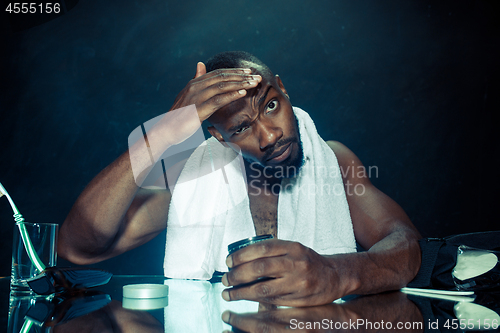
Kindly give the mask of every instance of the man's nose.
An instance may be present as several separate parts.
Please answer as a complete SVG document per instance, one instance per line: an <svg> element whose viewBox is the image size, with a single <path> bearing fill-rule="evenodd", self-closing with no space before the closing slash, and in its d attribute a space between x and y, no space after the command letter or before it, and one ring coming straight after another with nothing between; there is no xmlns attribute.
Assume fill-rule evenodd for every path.
<svg viewBox="0 0 500 333"><path fill-rule="evenodd" d="M271 146L273 146L282 138L283 134L281 127L275 125L272 121L268 120L261 120L258 122L259 136L259 141L260 149L263 150Z"/></svg>

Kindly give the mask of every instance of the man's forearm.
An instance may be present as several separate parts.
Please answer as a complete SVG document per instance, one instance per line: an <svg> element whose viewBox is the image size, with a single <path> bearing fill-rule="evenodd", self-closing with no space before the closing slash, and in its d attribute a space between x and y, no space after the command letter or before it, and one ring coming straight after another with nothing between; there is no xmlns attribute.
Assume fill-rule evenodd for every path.
<svg viewBox="0 0 500 333"><path fill-rule="evenodd" d="M421 258L421 254L418 242L419 234L410 229L404 229L392 233L371 247L368 251L349 254L327 256L329 263L339 275L339 281L332 281L337 284L344 295L351 294L371 294L391 290L397 290L404 286L414 278L420 268Z"/></svg>

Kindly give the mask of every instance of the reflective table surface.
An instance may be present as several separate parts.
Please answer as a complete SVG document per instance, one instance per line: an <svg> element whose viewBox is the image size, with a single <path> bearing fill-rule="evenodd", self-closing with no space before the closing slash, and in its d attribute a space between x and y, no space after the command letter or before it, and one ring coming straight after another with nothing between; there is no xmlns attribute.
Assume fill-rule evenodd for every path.
<svg viewBox="0 0 500 333"><path fill-rule="evenodd" d="M288 308L247 301L227 302L222 299L221 293L224 288L223 284L197 281L166 279L162 276L114 276L108 284L69 295L53 295L46 297L30 295L13 295L9 293L9 278L0 278L0 290L1 304L0 327L6 327L8 332L182 332L222 332L226 330L237 332L374 332L430 332L499 331L500 292L491 292L477 295L475 299L459 298L447 300L408 295L400 292L394 292L358 297L349 297L324 306L304 308ZM168 297L123 298L123 287L132 284L143 284L168 285ZM222 317L231 324L226 324Z"/></svg>

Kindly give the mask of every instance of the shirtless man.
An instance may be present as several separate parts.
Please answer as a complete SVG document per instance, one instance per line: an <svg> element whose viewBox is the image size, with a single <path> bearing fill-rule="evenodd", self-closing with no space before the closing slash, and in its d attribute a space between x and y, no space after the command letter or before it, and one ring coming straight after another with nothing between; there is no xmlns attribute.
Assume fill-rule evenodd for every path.
<svg viewBox="0 0 500 333"><path fill-rule="evenodd" d="M321 255L297 242L274 239L250 246L229 256L226 261L231 270L222 277L222 283L229 287L253 281L260 277L275 277L275 279L236 289L227 288L221 296L228 301L243 299L289 306L308 306L329 303L338 298L350 294L368 294L401 288L414 278L420 266L420 249L417 241L420 235L400 206L373 186L365 175L346 173L343 177L344 184L364 186L363 194L348 193L347 198L356 240L367 252L330 255ZM219 141L239 145L247 167L251 162L266 168L286 162L300 167L301 152L297 126L287 92L279 77L273 75L267 67L257 59L238 60L238 68L220 68L207 73L205 65L198 62L195 76L179 94L170 111L195 104L200 121L210 120L210 133ZM134 179L130 157L137 166L143 163L146 170L150 159L150 154L133 146L94 178L77 200L60 230L58 250L60 256L77 264L89 264L108 259L147 242L167 227L168 209L171 197L169 190L145 190L136 185L143 179ZM276 236L278 192L265 190L255 192L255 185L249 187L250 209L257 235L271 233ZM147 133L153 157L156 161L168 147L181 141L193 131L193 123L166 129L161 124ZM356 155L339 142L327 141L328 146L334 151L341 168L363 167ZM267 179L256 184L268 185L281 179ZM248 173L254 168L246 167Z"/></svg>

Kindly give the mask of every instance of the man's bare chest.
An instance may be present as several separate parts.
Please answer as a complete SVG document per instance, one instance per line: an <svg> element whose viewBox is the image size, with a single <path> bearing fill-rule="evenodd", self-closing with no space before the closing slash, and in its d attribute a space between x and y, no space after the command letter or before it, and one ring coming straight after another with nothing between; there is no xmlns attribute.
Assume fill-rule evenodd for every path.
<svg viewBox="0 0 500 333"><path fill-rule="evenodd" d="M277 237L277 217L278 197L273 195L269 196L263 195L258 196L254 195L249 195L250 203L250 209L252 216L256 233L256 235L272 234L275 237Z"/></svg>

